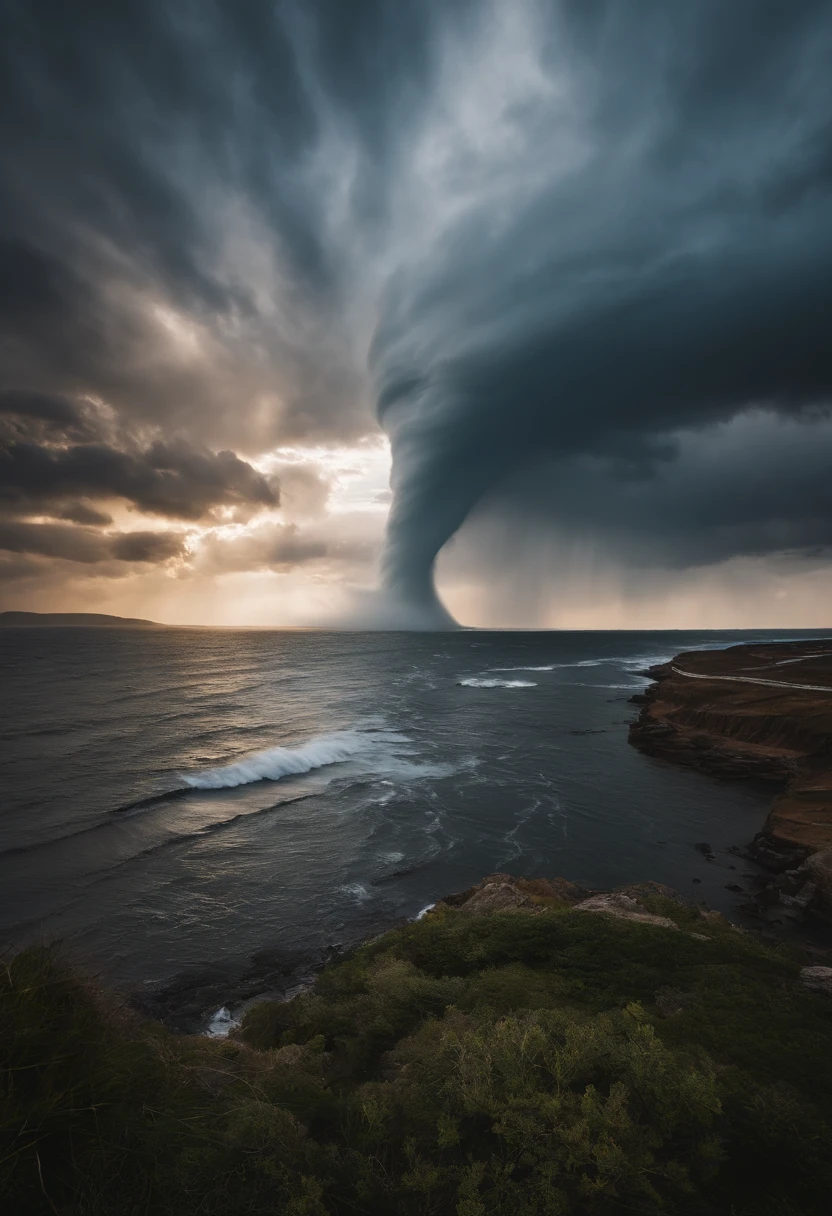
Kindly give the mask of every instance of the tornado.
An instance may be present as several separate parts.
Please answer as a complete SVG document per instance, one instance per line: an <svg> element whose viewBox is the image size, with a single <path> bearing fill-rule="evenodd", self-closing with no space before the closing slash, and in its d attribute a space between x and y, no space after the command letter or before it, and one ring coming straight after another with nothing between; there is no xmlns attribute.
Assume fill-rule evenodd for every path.
<svg viewBox="0 0 832 1216"><path fill-rule="evenodd" d="M830 417L832 362L827 323L832 307L832 175L828 153L832 90L820 64L832 49L832 24L807 10L790 9L778 38L764 41L753 72L727 73L718 110L708 103L709 82L723 71L724 6L706 4L654 29L648 13L623 22L620 7L598 26L571 6L558 6L545 52L530 43L513 83L524 104L502 114L501 140L489 127L470 132L464 110L458 128L439 124L430 147L459 151L429 178L437 207L430 222L409 246L401 230L379 302L369 361L379 420L390 440L392 501L382 560L382 589L406 627L450 629L455 623L436 593L436 559L482 502L499 510L505 493L529 520L538 507L519 472L545 466L552 524L618 535L644 484L666 480L683 436L705 436L715 459L731 421L761 412L804 423ZM743 556L747 548L746 515L768 519L768 489L759 485L753 507L737 502L735 522L710 538L713 554ZM556 491L584 467L598 480L595 501L562 503ZM801 121L784 124L770 79L780 80ZM767 528L770 550L794 545L793 531L781 521ZM661 542L670 516L658 506L652 528ZM826 510L821 486L805 518L821 518ZM683 512L694 523L703 510L698 490ZM746 17L732 31L754 27L755 6L742 4ZM644 38L655 48L651 61L643 63Z"/></svg>

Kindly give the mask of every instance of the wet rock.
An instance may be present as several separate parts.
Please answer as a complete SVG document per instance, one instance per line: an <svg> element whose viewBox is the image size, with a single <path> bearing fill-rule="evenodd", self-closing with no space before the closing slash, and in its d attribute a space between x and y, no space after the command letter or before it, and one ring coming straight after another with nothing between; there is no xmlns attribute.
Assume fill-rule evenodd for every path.
<svg viewBox="0 0 832 1216"><path fill-rule="evenodd" d="M790 845L781 840L775 838L764 831L757 834L748 847L747 854L750 859L770 870L780 872L794 868L802 863L806 859L808 852L806 848L795 845Z"/></svg>
<svg viewBox="0 0 832 1216"><path fill-rule="evenodd" d="M804 987L832 998L832 967L826 966L809 966L801 969L800 974L800 980Z"/></svg>
<svg viewBox="0 0 832 1216"><path fill-rule="evenodd" d="M812 909L817 915L827 919L832 919L832 849L825 849L809 856L805 864L806 869L809 876L809 881L815 885L816 889L812 902Z"/></svg>
<svg viewBox="0 0 832 1216"><path fill-rule="evenodd" d="M780 892L778 901L780 906L788 911L792 911L802 916L814 901L817 893L817 885L811 882L805 882L795 894Z"/></svg>
<svg viewBox="0 0 832 1216"><path fill-rule="evenodd" d="M808 916L828 923L832 918L832 848L813 853L800 863L789 868L780 870L771 878L761 884L755 898L762 909L769 909L776 905L790 918L800 920Z"/></svg>
<svg viewBox="0 0 832 1216"><path fill-rule="evenodd" d="M263 950L240 963L222 962L184 971L160 984L148 984L130 994L130 1003L141 1013L160 1021L177 1033L200 1034L205 1032L210 1018L222 1007L236 1008L258 996L282 997L292 988L308 984L327 959L319 955L298 951Z"/></svg>

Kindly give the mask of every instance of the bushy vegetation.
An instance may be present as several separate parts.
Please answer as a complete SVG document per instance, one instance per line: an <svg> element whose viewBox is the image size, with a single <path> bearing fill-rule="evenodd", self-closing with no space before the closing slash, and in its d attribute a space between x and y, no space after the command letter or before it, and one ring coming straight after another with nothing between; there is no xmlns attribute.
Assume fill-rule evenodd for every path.
<svg viewBox="0 0 832 1216"><path fill-rule="evenodd" d="M655 897L652 909L677 921L679 932L551 906L478 916L447 909L388 934L323 972L313 990L286 1003L265 1002L251 1009L236 1040L220 1042L171 1035L159 1025L138 1020L77 978L52 951L25 951L11 960L0 982L0 1063L2 1070L0 1202L9 1213L206 1213L285 1213L289 1216L444 1216L559 1216L563 1214L652 1213L805 1216L828 1211L832 1170L832 1003L797 984L800 957L784 947L768 948L724 923Z"/></svg>

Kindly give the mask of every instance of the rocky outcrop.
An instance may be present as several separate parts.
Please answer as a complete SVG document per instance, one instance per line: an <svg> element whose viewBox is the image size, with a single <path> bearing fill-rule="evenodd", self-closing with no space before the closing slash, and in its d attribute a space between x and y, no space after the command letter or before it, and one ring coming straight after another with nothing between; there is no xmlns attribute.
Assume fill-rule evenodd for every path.
<svg viewBox="0 0 832 1216"><path fill-rule="evenodd" d="M775 876L761 887L755 898L758 906L765 910L776 909L778 914L799 920L807 913L814 918L832 924L832 849L826 849L810 855L791 868L779 869Z"/></svg>
<svg viewBox="0 0 832 1216"><path fill-rule="evenodd" d="M590 895L589 891L563 878L543 879L527 879L500 872L489 875L474 886L462 892L447 896L435 906L461 908L467 913L480 914L512 908L538 908L562 905L573 905Z"/></svg>
<svg viewBox="0 0 832 1216"><path fill-rule="evenodd" d="M627 920L676 930L679 926L669 917L651 912L642 902L652 896L659 896L685 907L690 907L673 889L654 882L633 884L610 891L590 891L561 877L529 879L496 872L463 892L449 896L435 905L435 909L452 908L471 915L482 915L516 909L523 909L541 912L552 907L568 907L575 911L615 916ZM722 920L720 914L707 912L702 915L713 915Z"/></svg>
<svg viewBox="0 0 832 1216"><path fill-rule="evenodd" d="M575 905L573 910L612 915L620 918L676 930L677 926L673 920L668 917L650 913L633 896L620 892L593 896Z"/></svg>
<svg viewBox="0 0 832 1216"><path fill-rule="evenodd" d="M636 700L643 705L638 719L630 728L630 741L643 752L725 779L752 778L769 780L780 787L762 831L747 846L746 855L778 875L759 896L764 904L776 903L786 914L799 917L808 912L832 921L832 642L813 642L742 645L725 650L688 653L650 670L656 682Z"/></svg>

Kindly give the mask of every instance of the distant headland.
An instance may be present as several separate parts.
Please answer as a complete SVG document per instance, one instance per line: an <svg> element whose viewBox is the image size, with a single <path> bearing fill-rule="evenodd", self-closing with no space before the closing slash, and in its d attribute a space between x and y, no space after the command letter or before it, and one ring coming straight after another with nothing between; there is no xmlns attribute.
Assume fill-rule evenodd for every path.
<svg viewBox="0 0 832 1216"><path fill-rule="evenodd" d="M150 620L95 613L45 613L21 611L0 612L0 628L80 627L110 629L163 629L168 627Z"/></svg>

